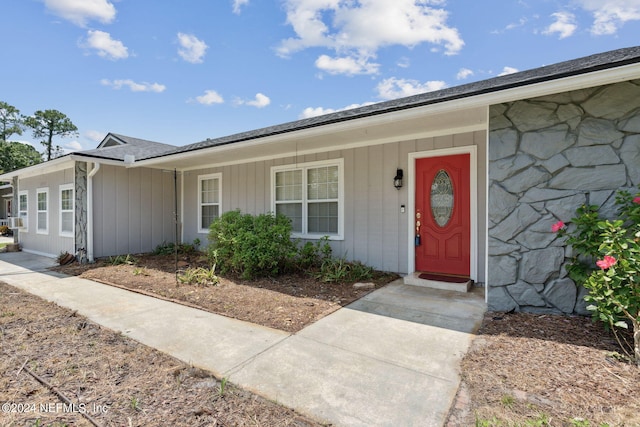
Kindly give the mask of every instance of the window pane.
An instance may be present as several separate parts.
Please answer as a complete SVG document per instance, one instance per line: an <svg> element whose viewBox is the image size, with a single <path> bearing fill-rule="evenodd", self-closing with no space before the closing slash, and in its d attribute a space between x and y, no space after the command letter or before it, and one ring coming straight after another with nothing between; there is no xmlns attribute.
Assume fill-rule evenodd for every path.
<svg viewBox="0 0 640 427"><path fill-rule="evenodd" d="M20 195L19 198L20 198L19 203L19 210L22 211L26 211L27 209L27 195Z"/></svg>
<svg viewBox="0 0 640 427"><path fill-rule="evenodd" d="M218 179L207 179L201 181L201 203L218 203L219 199L219 193L218 188L219 186Z"/></svg>
<svg viewBox="0 0 640 427"><path fill-rule="evenodd" d="M64 210L72 210L73 208L73 190L69 189L67 190L62 190L61 195L61 209Z"/></svg>
<svg viewBox="0 0 640 427"><path fill-rule="evenodd" d="M319 203L310 203L308 206L308 233L317 233L338 234L338 214L337 216L338 209L337 202L323 202Z"/></svg>
<svg viewBox="0 0 640 427"><path fill-rule="evenodd" d="M38 210L43 211L47 210L47 203L46 193L38 193L37 196L37 202Z"/></svg>
<svg viewBox="0 0 640 427"><path fill-rule="evenodd" d="M39 212L37 215L37 229L40 230L47 230L47 213L45 212Z"/></svg>
<svg viewBox="0 0 640 427"><path fill-rule="evenodd" d="M219 206L214 205L201 206L201 229L208 229L211 223L218 217L219 213Z"/></svg>
<svg viewBox="0 0 640 427"><path fill-rule="evenodd" d="M292 224L292 231L297 232L302 232L302 203L282 203L276 205L276 214L281 214L287 216L291 220Z"/></svg>
<svg viewBox="0 0 640 427"><path fill-rule="evenodd" d="M302 200L302 170L294 170L292 171L284 171L276 173L276 201L281 201Z"/></svg>
<svg viewBox="0 0 640 427"><path fill-rule="evenodd" d="M71 212L63 212L61 218L61 232L64 232L69 233L73 232L73 213Z"/></svg>
<svg viewBox="0 0 640 427"><path fill-rule="evenodd" d="M308 179L307 188L309 200L338 199L338 166L332 166L330 167L324 167L309 169L307 175Z"/></svg>

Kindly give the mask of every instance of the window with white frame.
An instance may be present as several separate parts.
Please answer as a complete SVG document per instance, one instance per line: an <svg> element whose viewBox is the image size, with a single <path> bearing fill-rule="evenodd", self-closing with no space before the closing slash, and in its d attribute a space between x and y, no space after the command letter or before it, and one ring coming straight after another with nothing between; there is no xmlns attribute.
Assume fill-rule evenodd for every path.
<svg viewBox="0 0 640 427"><path fill-rule="evenodd" d="M74 191L73 184L60 185L60 216L59 214L60 222L60 236L73 237L74 229Z"/></svg>
<svg viewBox="0 0 640 427"><path fill-rule="evenodd" d="M36 232L40 234L48 234L48 216L49 193L48 188L41 188L36 191L37 196L36 199L37 210L36 225Z"/></svg>
<svg viewBox="0 0 640 427"><path fill-rule="evenodd" d="M19 191L18 200L18 216L22 221L22 228L21 232L28 232L28 191L24 190L25 191Z"/></svg>
<svg viewBox="0 0 640 427"><path fill-rule="evenodd" d="M280 166L272 168L272 186L273 208L275 213L285 215L291 219L293 232L298 235L309 238L318 238L326 235L332 238L342 238L344 217L343 210L343 159L334 160L301 164L293 166Z"/></svg>
<svg viewBox="0 0 640 427"><path fill-rule="evenodd" d="M205 175L198 177L198 231L201 233L208 233L210 224L221 215L221 173Z"/></svg>

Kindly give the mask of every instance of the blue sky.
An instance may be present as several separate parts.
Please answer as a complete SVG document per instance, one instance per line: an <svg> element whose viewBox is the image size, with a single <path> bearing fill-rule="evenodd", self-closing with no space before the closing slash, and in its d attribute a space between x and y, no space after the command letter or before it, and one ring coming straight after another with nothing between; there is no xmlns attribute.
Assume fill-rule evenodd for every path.
<svg viewBox="0 0 640 427"><path fill-rule="evenodd" d="M3 64L0 68L0 98L29 115L37 110L56 109L66 114L80 130L77 137L54 140L67 151L94 148L108 131L176 145L182 145L343 109L481 80L596 53L640 44L640 0L487 0L483 1L407 0L123 0L4 0L0 6ZM27 131L11 139L32 143L41 151L42 146Z"/></svg>

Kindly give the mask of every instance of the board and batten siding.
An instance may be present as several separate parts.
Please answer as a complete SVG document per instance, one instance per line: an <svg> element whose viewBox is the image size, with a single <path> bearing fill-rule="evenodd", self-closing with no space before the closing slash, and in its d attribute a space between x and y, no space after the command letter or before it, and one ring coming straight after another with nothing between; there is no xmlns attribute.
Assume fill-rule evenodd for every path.
<svg viewBox="0 0 640 427"><path fill-rule="evenodd" d="M335 256L360 261L381 270L406 273L408 268L408 229L410 216L408 186L408 163L410 153L476 145L477 149L477 177L478 257L478 278L485 278L484 267L486 235L486 131L468 133L390 143L255 162L194 170L184 172L183 229L183 241L189 243L198 237L204 247L208 242L206 234L198 233L197 215L198 205L198 176L220 173L222 182L221 212L239 209L243 213L257 214L271 212L271 168L275 166L292 165L335 159L344 159L344 239L330 241ZM404 169L404 186L399 191L392 185L397 168ZM401 213L401 205L405 205L405 212Z"/></svg>
<svg viewBox="0 0 640 427"><path fill-rule="evenodd" d="M127 168L107 165L103 165L93 179L94 201L93 219L94 223L94 255L98 257L149 252L162 243L175 241L175 209L174 176L173 172L146 168ZM180 200L180 175L178 175L177 192L177 200Z"/></svg>
<svg viewBox="0 0 640 427"><path fill-rule="evenodd" d="M19 231L19 240L25 251L52 257L56 257L62 252L75 253L74 236L60 236L60 185L74 184L74 168L69 168L39 176L19 180L17 192L27 191L28 209L28 227L26 232L22 230ZM48 232L44 234L37 233L37 191L44 188L48 189ZM14 209L17 215L18 205Z"/></svg>

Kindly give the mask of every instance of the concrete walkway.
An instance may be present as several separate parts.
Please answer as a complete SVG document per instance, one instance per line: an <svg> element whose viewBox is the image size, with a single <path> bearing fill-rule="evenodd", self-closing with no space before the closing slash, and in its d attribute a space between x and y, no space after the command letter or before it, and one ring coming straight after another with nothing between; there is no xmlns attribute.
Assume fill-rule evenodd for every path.
<svg viewBox="0 0 640 427"><path fill-rule="evenodd" d="M395 282L326 317L295 334L288 333L216 315L90 281L46 271L54 260L24 253L1 253L0 258L0 280L73 310L104 326L123 333L134 339L229 380L238 385L323 422L341 426L443 426L459 384L459 363L469 346L486 308L480 288L468 294L419 288Z"/></svg>

